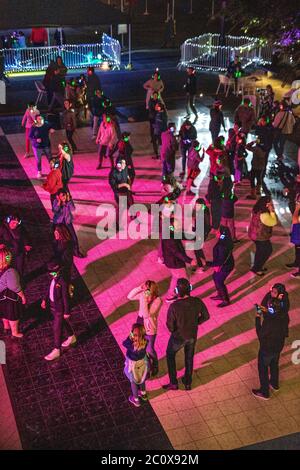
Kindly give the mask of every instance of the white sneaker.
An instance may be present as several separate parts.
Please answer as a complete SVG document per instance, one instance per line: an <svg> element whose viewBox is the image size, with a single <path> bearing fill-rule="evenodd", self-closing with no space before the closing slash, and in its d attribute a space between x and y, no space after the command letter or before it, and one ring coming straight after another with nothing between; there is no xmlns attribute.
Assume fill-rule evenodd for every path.
<svg viewBox="0 0 300 470"><path fill-rule="evenodd" d="M164 259L160 257L158 257L157 262L160 264L164 264Z"/></svg>
<svg viewBox="0 0 300 470"><path fill-rule="evenodd" d="M45 360L50 361L57 359L60 357L60 350L55 348L55 349L52 350L48 355L44 357Z"/></svg>
<svg viewBox="0 0 300 470"><path fill-rule="evenodd" d="M75 344L77 341L77 337L76 339L75 335L71 335L73 336L69 336L62 344L62 347L66 348L70 346Z"/></svg>
<svg viewBox="0 0 300 470"><path fill-rule="evenodd" d="M42 178L42 174L39 170L37 173L37 178L40 179Z"/></svg>

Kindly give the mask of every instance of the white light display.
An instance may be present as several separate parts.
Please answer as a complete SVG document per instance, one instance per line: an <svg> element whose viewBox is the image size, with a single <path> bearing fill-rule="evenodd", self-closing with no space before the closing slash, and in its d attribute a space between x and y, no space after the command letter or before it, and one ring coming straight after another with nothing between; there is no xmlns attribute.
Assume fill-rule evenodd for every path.
<svg viewBox="0 0 300 470"><path fill-rule="evenodd" d="M121 47L118 41L103 33L102 39L102 43L90 44L70 44L61 46L35 47L20 49L3 49L0 51L4 54L5 68L6 72L27 72L40 71L44 70L48 67L50 60L55 60L57 56L62 56L64 62L68 69L75 69L84 67L91 65L100 67L103 62L107 62L108 66L114 69L119 69L121 61Z"/></svg>
<svg viewBox="0 0 300 470"><path fill-rule="evenodd" d="M272 51L272 47L268 45L266 41L261 39L245 36L225 36L226 45L222 46L219 45L220 35L216 34L205 34L194 38L190 38L185 41L181 47L181 60L178 66L179 68L193 65L194 69L218 72L226 70L229 64L237 55L243 63L243 67L246 67L253 63L263 65L271 64Z"/></svg>

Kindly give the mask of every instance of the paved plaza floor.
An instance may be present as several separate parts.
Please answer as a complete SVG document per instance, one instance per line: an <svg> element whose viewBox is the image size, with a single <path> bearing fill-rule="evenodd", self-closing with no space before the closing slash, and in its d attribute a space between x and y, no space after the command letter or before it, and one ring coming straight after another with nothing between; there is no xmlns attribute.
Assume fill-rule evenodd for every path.
<svg viewBox="0 0 300 470"><path fill-rule="evenodd" d="M181 384L179 391L165 392L161 386L167 382L166 350L169 334L166 325L167 305L165 301L160 314L156 347L159 358L159 376L146 382L151 404L133 411L125 405L129 386L121 375L123 343L137 315L137 303L126 300L128 292L148 278L158 282L162 296L166 294L170 280L168 269L157 262L157 240L99 240L96 235L98 204L112 201L113 196L108 183L109 167L97 170L97 149L88 127L77 130L76 139L80 152L74 155L75 174L69 186L76 206L74 223L82 249L87 252L87 258L75 260L79 291L86 293L74 310L71 321L75 330L82 338L77 348L63 355L61 366L44 364L43 356L51 345L51 322L32 324L32 320L25 320L25 327L31 326L22 346L8 342L8 352L13 358L4 369L10 400L7 395L5 382L0 374L0 394L6 397L6 419L11 423L11 440L0 437L0 448L72 448L118 448L121 430L134 434L141 433L140 438L124 439L120 441L123 448L137 448L169 448L190 450L213 449L234 449L300 432L300 366L292 363L292 343L300 338L299 279L292 279L284 264L293 261L293 247L289 242L289 213L283 200L277 199L274 204L281 223L274 230L272 256L268 263L268 270L264 278L257 278L249 270L254 248L247 235L247 228L253 203L245 198L249 191L249 181L237 188L236 222L238 238L242 241L234 249L235 267L227 282L232 303L228 308L218 309L210 297L214 292L211 270L192 274L193 295L202 297L210 313L210 320L199 327L194 366L193 388L186 392ZM255 331L255 303L259 303L274 282L284 282L290 295L290 334L281 357L281 388L267 403L252 397L251 389L258 386L257 361L258 343ZM52 215L49 197L37 179L34 158L24 159L24 134L12 133L2 137L18 159L5 168L5 178L19 164L23 169L7 187L5 197L11 198L11 206L31 202L26 216L32 224L36 223L35 235L39 252L34 251L33 255L44 260L49 248L42 241L42 235L48 242L47 224ZM121 125L123 130L130 130L137 176L134 184L135 202L152 203L160 198L161 162L153 160L147 121ZM37 401L43 421L34 421L33 404L28 399L26 407L15 399L25 400L26 388L40 392L37 378L41 374L47 380L39 385L50 395ZM208 109L202 106L197 124L199 141L206 146L211 142L208 127ZM206 195L208 160L206 155L198 181L200 196ZM30 301L35 303L44 289L45 277L40 276L36 285L31 282ZM111 408L99 406L99 389L107 384L101 396L107 405L110 396L120 395L120 403L111 399ZM63 138L61 130L51 136L53 153ZM212 235L205 248L206 258L210 259L215 239ZM180 125L183 115L183 110L172 110L170 116ZM178 353L177 365L181 377L184 369L183 355ZM51 383L59 392L59 403L52 402ZM105 425L112 429L109 439L101 441ZM25 358L26 373L16 364ZM18 369L19 377L17 387L14 382L14 368ZM95 325L92 334L85 334L87 325ZM194 198L182 196L181 202L192 202ZM44 158L43 173L48 172L48 164ZM176 166L176 175L180 170L180 157ZM3 144L1 160L8 147ZM113 375L113 361L119 374ZM0 413L0 434L4 420ZM77 389L70 388L71 377ZM79 364L83 354L87 363ZM118 406L122 417L117 418ZM94 351L98 361L92 359ZM27 374L31 374L30 387ZM144 447L148 434L148 447ZM95 381L91 388L88 381ZM29 179L23 185L19 181ZM145 420L151 423L147 429ZM18 348L22 348L22 359ZM89 374L83 370L89 367Z"/></svg>

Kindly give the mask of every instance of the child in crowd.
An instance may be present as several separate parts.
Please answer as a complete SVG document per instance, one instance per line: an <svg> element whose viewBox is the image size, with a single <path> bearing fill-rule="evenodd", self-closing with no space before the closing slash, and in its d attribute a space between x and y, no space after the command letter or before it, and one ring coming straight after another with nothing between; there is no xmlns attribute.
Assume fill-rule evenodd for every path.
<svg viewBox="0 0 300 470"><path fill-rule="evenodd" d="M148 400L145 383L148 372L148 361L146 351L147 346L146 331L143 325L135 323L132 327L132 329L127 339L123 343L123 345L126 349L126 358L124 372L130 382L132 394L129 397L129 402L137 407L141 407L141 401L146 401Z"/></svg>

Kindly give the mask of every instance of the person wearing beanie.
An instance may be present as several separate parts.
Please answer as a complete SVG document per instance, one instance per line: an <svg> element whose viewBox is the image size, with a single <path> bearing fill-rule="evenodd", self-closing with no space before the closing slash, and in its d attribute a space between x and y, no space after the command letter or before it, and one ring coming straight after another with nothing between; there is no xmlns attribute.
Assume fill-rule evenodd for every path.
<svg viewBox="0 0 300 470"><path fill-rule="evenodd" d="M178 390L178 383L176 367L176 355L179 350L184 348L185 362L185 372L182 381L186 390L191 390L193 369L193 361L198 331L198 326L208 320L210 316L206 306L203 301L199 298L191 296L191 292L192 288L188 280L184 278L178 278L175 290L177 298L170 306L167 313L167 327L171 334L166 351L169 379L169 383L162 386L166 390Z"/></svg>

